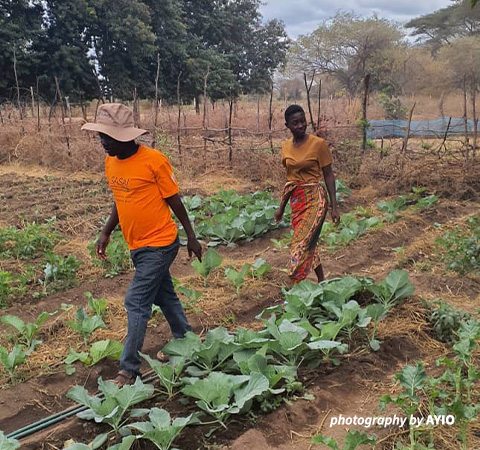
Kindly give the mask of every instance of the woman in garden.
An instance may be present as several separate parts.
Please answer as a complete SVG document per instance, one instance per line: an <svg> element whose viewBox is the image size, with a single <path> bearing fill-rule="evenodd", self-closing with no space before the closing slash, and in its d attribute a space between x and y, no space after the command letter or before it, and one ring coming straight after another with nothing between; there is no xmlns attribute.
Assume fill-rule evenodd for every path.
<svg viewBox="0 0 480 450"><path fill-rule="evenodd" d="M307 277L313 267L319 282L324 280L324 274L318 251L317 244L328 209L328 199L322 183L322 174L329 194L332 220L335 226L339 224L340 217L337 207L336 198L335 179L332 167L332 159L330 151L324 140L314 135L306 133L307 123L304 110L298 105L290 105L285 112L286 127L292 132L292 138L284 142L282 146L281 157L282 163L286 170L286 177L287 181L284 189L280 206L275 214L275 221L281 221L287 202L291 201L293 236L288 274L294 283L298 283Z"/></svg>

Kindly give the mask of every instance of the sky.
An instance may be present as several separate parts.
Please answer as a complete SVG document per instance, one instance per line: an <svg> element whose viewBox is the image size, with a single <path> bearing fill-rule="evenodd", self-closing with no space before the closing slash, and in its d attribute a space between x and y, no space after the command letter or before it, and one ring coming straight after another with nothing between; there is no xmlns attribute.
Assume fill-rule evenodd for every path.
<svg viewBox="0 0 480 450"><path fill-rule="evenodd" d="M341 1L335 0L263 0L265 4L260 7L264 20L276 18L281 20L285 23L288 36L294 39L301 34L307 34L315 30L322 21L331 18L338 11L353 12L361 16L370 16L375 13L379 17L404 23L411 19L451 5L451 0L345 0Z"/></svg>

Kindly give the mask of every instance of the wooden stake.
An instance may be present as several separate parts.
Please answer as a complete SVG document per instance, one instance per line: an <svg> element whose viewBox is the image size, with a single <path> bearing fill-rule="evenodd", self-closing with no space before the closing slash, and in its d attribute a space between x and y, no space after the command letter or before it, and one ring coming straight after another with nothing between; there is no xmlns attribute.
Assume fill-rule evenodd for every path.
<svg viewBox="0 0 480 450"><path fill-rule="evenodd" d="M133 112L134 126L137 127L139 126L139 113L138 108L137 93L137 89L138 88L134 87L133 92Z"/></svg>
<svg viewBox="0 0 480 450"><path fill-rule="evenodd" d="M207 164L207 130L206 126L207 108L207 86L208 78L210 71L210 65L207 66L207 71L204 78L203 102L203 116L202 120L203 138L204 143L203 154L203 160L204 170L206 170Z"/></svg>
<svg viewBox="0 0 480 450"><path fill-rule="evenodd" d="M476 156L477 141L478 129L478 122L476 114L476 91L477 89L476 78L474 74L471 85L471 96L472 108L473 130L473 147L472 156L474 160Z"/></svg>
<svg viewBox="0 0 480 450"><path fill-rule="evenodd" d="M65 111L60 88L59 83L57 76L54 77L55 81L56 89L57 96L59 99L61 106L61 115L64 132L65 137L67 145L67 148L69 148L69 136L66 128L65 119Z"/></svg>
<svg viewBox="0 0 480 450"><path fill-rule="evenodd" d="M410 130L412 118L416 102L414 102L409 114L409 119L407 124L407 128L405 134L404 141L402 147L402 151L401 149L402 154L405 154L407 149L407 145L408 143Z"/></svg>
<svg viewBox="0 0 480 450"><path fill-rule="evenodd" d="M269 127L269 139L270 149L272 154L274 153L273 144L272 126L273 122L273 110L272 106L273 100L273 94L274 88L273 81L272 81L270 93L269 110L269 119L268 123Z"/></svg>
<svg viewBox="0 0 480 450"><path fill-rule="evenodd" d="M367 117L367 109L369 90L370 74L366 74L364 81L364 95L362 105L362 150L364 153L366 149L367 135L368 124Z"/></svg>
<svg viewBox="0 0 480 450"><path fill-rule="evenodd" d="M178 106L177 127L177 142L179 155L181 156L181 141L180 130L181 122L180 124L181 118L181 111L180 90L180 83L182 72L183 71L180 71L177 78L177 102Z"/></svg>
<svg viewBox="0 0 480 450"><path fill-rule="evenodd" d="M322 85L322 81L323 80L319 79L318 86L318 102L317 121L317 129L321 128L320 127L321 108L321 99Z"/></svg>
<svg viewBox="0 0 480 450"><path fill-rule="evenodd" d="M466 162L468 162L469 156L469 146L468 127L468 123L467 102L467 91L466 74L464 74L463 83L463 87L464 113L463 115L464 123L465 145L466 149L465 158Z"/></svg>
<svg viewBox="0 0 480 450"><path fill-rule="evenodd" d="M440 160L441 156L441 150L444 146L446 152L447 150L445 143L448 136L448 134L451 122L451 117L449 117L449 119L446 130L445 131L442 142L437 153Z"/></svg>
<svg viewBox="0 0 480 450"><path fill-rule="evenodd" d="M36 117L35 116L35 106L34 93L33 86L30 86L31 102L31 106L32 118Z"/></svg>
<svg viewBox="0 0 480 450"><path fill-rule="evenodd" d="M40 118L40 107L39 88L39 79L37 75L36 80L36 85L37 103L37 130L39 133L41 125Z"/></svg>
<svg viewBox="0 0 480 450"><path fill-rule="evenodd" d="M316 127L313 118L311 106L310 95L310 91L312 87L314 79L315 74L315 70L314 68L312 75L312 77L309 84L307 82L307 76L305 72L303 73L305 86L307 95L307 102L310 118L310 123L314 133L315 131L316 133Z"/></svg>
<svg viewBox="0 0 480 450"><path fill-rule="evenodd" d="M259 132L260 128L260 96L261 95L257 94L257 133Z"/></svg>
<svg viewBox="0 0 480 450"><path fill-rule="evenodd" d="M157 55L157 69L155 81L155 101L154 116L153 137L152 144L152 148L156 148L156 135L158 119L158 86L160 71L160 57L158 52Z"/></svg>
<svg viewBox="0 0 480 450"><path fill-rule="evenodd" d="M16 48L14 43L13 48L13 66L16 85L17 97L17 102L19 111L20 119L22 123L21 128L21 133L23 136L24 132L23 121L23 116L20 99L20 91L16 66L17 61L16 60Z"/></svg>
<svg viewBox="0 0 480 450"><path fill-rule="evenodd" d="M233 112L234 100L230 89L229 106L229 110L228 131L228 135L229 157L229 161L231 165L233 158L233 151L232 130L232 120Z"/></svg>

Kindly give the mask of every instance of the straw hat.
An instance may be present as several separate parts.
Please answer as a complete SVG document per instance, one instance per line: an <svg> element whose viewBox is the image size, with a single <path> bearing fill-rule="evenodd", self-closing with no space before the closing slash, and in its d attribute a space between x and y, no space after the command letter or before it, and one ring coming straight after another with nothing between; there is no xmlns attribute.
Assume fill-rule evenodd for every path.
<svg viewBox="0 0 480 450"><path fill-rule="evenodd" d="M96 123L87 123L82 126L81 130L90 130L103 133L121 142L128 142L149 131L134 127L133 111L124 105L117 103L102 104L98 109Z"/></svg>

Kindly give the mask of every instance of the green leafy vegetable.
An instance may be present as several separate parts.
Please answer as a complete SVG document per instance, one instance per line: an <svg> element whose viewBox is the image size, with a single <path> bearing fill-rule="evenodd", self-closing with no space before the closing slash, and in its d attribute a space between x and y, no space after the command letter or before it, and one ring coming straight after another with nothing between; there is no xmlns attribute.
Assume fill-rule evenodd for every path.
<svg viewBox="0 0 480 450"><path fill-rule="evenodd" d="M252 266L253 274L256 277L261 278L272 270L271 266L267 263L267 261L262 258L257 258L259 259L256 259Z"/></svg>
<svg viewBox="0 0 480 450"><path fill-rule="evenodd" d="M219 267L223 259L213 248L209 248L205 254L201 263L198 259L194 260L191 265L195 268L196 272L204 278L204 284L206 284L206 281L209 275L215 268Z"/></svg>
<svg viewBox="0 0 480 450"><path fill-rule="evenodd" d="M147 422L138 422L128 425L128 427L139 431L142 433L140 437L154 443L159 450L169 450L174 440L187 425L199 422L195 415L192 414L187 417L177 417L172 422L170 415L166 410L154 407L150 411L148 416L150 420Z"/></svg>
<svg viewBox="0 0 480 450"><path fill-rule="evenodd" d="M42 312L33 323L26 323L18 317L13 315L0 316L0 322L6 325L9 325L15 328L21 334L18 342L27 347L31 352L38 345L42 342L41 341L34 339L40 330L42 324L51 316L56 314L56 311L52 313Z"/></svg>
<svg viewBox="0 0 480 450"><path fill-rule="evenodd" d="M181 357L168 364L165 364L142 353L139 353L141 357L145 359L149 365L155 372L159 379L169 398L173 397L175 388L178 388L184 384L179 379L184 367L185 362Z"/></svg>
<svg viewBox="0 0 480 450"><path fill-rule="evenodd" d="M75 321L67 321L66 324L80 334L84 339L85 343L87 343L90 336L95 330L100 328L104 329L106 326L102 318L96 315L90 316L84 307L79 307L74 315Z"/></svg>
<svg viewBox="0 0 480 450"><path fill-rule="evenodd" d="M11 379L15 378L14 377L14 373L17 367L25 362L27 358L28 354L24 349L23 345L15 345L10 353L4 346L0 346L0 361L3 365L10 375Z"/></svg>
<svg viewBox="0 0 480 450"><path fill-rule="evenodd" d="M0 429L0 449L5 450L15 450L19 448L20 448L20 443L17 439L7 438L4 433Z"/></svg>
<svg viewBox="0 0 480 450"><path fill-rule="evenodd" d="M249 376L239 375L230 375L220 372L211 372L207 378L201 379L195 379L191 384L184 387L182 391L185 395L199 399L196 403L199 408L211 415L226 429L226 421L230 415L245 412L250 408L251 401L257 396L263 395L269 388L269 381L265 376L259 373L253 373Z"/></svg>
<svg viewBox="0 0 480 450"><path fill-rule="evenodd" d="M78 413L77 416L83 419L90 420L94 420L98 423L108 423L116 432L123 424L122 420L125 413L128 408L149 398L153 395L154 390L153 385L146 385L137 377L136 382L132 385L126 385L121 388L109 381L103 381L100 376L98 383L99 389L104 395L104 401L96 396L89 396L88 392L83 386L75 386L68 391L67 397L89 408L88 410Z"/></svg>
<svg viewBox="0 0 480 450"><path fill-rule="evenodd" d="M365 433L354 430L349 430L345 436L343 450L355 450L358 446L363 445L376 445L376 436L369 436ZM334 450L341 450L336 440L332 438L328 438L321 434L312 437L312 444L323 444L329 447Z"/></svg>
<svg viewBox="0 0 480 450"><path fill-rule="evenodd" d="M238 295L240 288L244 285L245 277L250 273L252 265L245 263L240 271L237 271L231 268L226 268L225 272L227 279L233 283L236 289Z"/></svg>

